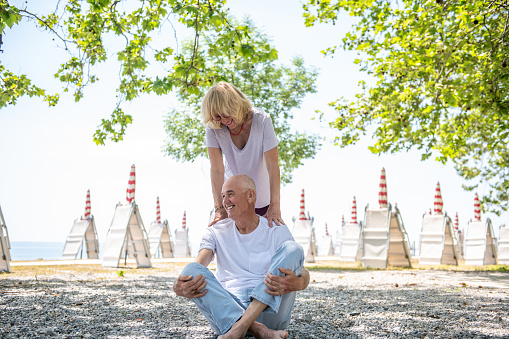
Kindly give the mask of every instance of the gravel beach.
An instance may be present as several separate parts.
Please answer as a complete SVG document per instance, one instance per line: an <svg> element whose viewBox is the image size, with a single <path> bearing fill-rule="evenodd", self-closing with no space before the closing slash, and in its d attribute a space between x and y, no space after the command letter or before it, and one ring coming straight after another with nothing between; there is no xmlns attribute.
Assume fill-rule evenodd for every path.
<svg viewBox="0 0 509 339"><path fill-rule="evenodd" d="M509 338L509 272L456 272L448 270L349 270L330 268L310 269L312 281L307 290L298 293L289 330L289 338ZM191 301L176 296L172 290L172 285L185 263L156 263L152 269L106 269L98 265L45 266L33 267L13 267L13 273L0 275L0 338L32 338L36 337L75 338L216 338L207 322Z"/></svg>

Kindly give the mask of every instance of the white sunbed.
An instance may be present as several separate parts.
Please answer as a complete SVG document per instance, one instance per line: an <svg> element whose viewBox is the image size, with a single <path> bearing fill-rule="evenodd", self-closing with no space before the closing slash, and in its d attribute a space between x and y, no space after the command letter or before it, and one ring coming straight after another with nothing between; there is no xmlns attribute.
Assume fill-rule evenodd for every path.
<svg viewBox="0 0 509 339"><path fill-rule="evenodd" d="M84 220L80 219L75 220L73 225L64 245L62 259L73 260L77 259L79 254L81 254L80 258L83 258L83 251L85 251L88 259L99 259L99 242L94 219L92 215L90 218Z"/></svg>
<svg viewBox="0 0 509 339"><path fill-rule="evenodd" d="M175 240L174 253L174 257L191 257L191 250L189 241L188 228L181 228L175 230Z"/></svg>
<svg viewBox="0 0 509 339"><path fill-rule="evenodd" d="M325 235L322 239L320 244L318 247L318 252L320 256L333 256L334 254L334 248L333 244L332 237L331 235Z"/></svg>
<svg viewBox="0 0 509 339"><path fill-rule="evenodd" d="M317 254L317 249L315 233L313 222L314 219L309 219L303 220L295 219L293 225L292 234L296 242L303 247L305 259L305 261L311 263L315 262L315 257Z"/></svg>
<svg viewBox="0 0 509 339"><path fill-rule="evenodd" d="M148 239L152 258L174 258L174 246L169 227L167 219L162 223L153 222L150 227L148 234Z"/></svg>
<svg viewBox="0 0 509 339"><path fill-rule="evenodd" d="M343 227L343 229L340 248L341 248L340 257L340 261L351 262L361 261L361 236L362 222L359 223L346 223Z"/></svg>
<svg viewBox="0 0 509 339"><path fill-rule="evenodd" d="M3 271L10 272L10 243L9 239L6 225L1 208L0 206L0 272Z"/></svg>
<svg viewBox="0 0 509 339"><path fill-rule="evenodd" d="M362 244L361 253L361 258L363 267L382 268L386 268L389 244L389 227L391 215L390 208L374 209L369 209L368 205L365 210L365 219L364 226L361 233Z"/></svg>
<svg viewBox="0 0 509 339"><path fill-rule="evenodd" d="M150 252L149 244L147 240L146 233L138 207L134 202L132 204L124 205L117 205L105 242L103 253L103 261L102 265L108 267L119 267L122 257L127 263L127 258L134 258L136 262L137 267L151 267Z"/></svg>
<svg viewBox="0 0 509 339"><path fill-rule="evenodd" d="M458 265L459 252L458 251L458 243L453 229L451 220L446 214L442 215L430 215L426 213L423 216L420 238L420 245L419 264L424 265L438 265L442 264L451 265Z"/></svg>
<svg viewBox="0 0 509 339"><path fill-rule="evenodd" d="M498 250L498 264L507 265L509 265L509 227L507 226L501 226L499 229Z"/></svg>
<svg viewBox="0 0 509 339"><path fill-rule="evenodd" d="M464 243L464 257L466 265L494 265L497 261L497 253L492 224L490 218L485 221L468 222Z"/></svg>
<svg viewBox="0 0 509 339"><path fill-rule="evenodd" d="M411 267L411 255L408 237L399 209L395 207L393 212L391 212L391 217L389 231L389 246L387 255L387 259L388 265L398 267Z"/></svg>

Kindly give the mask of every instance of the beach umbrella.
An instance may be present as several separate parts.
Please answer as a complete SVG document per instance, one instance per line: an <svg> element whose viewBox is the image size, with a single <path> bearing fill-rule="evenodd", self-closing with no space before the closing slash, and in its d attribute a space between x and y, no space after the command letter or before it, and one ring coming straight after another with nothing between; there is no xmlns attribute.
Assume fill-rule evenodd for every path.
<svg viewBox="0 0 509 339"><path fill-rule="evenodd" d="M327 226L327 222L325 225L325 235L328 236L329 236L328 227Z"/></svg>
<svg viewBox="0 0 509 339"><path fill-rule="evenodd" d="M388 207L387 194L386 173L384 168L382 168L380 180L379 191L379 207L382 208L386 208Z"/></svg>
<svg viewBox="0 0 509 339"><path fill-rule="evenodd" d="M304 193L304 189L302 189L301 197L300 202L300 209L299 220L307 220L307 218L305 214L305 208Z"/></svg>
<svg viewBox="0 0 509 339"><path fill-rule="evenodd" d="M156 208L156 221L157 223L161 223L161 219L160 206L159 197L157 197Z"/></svg>
<svg viewBox="0 0 509 339"><path fill-rule="evenodd" d="M478 195L479 194L475 193L474 202L474 217L476 221L480 221L481 219L481 213L480 204L479 200Z"/></svg>
<svg viewBox="0 0 509 339"><path fill-rule="evenodd" d="M454 223L454 228L455 232L458 232L459 230L459 222L458 213L456 212Z"/></svg>
<svg viewBox="0 0 509 339"><path fill-rule="evenodd" d="M343 228L345 225L345 219L343 214L342 216L342 223L341 224Z"/></svg>
<svg viewBox="0 0 509 339"><path fill-rule="evenodd" d="M437 182L436 191L435 189L434 206L434 214L439 215L443 214L443 202L441 193L440 184L441 183Z"/></svg>
<svg viewBox="0 0 509 339"><path fill-rule="evenodd" d="M85 220L89 218L91 215L91 209L90 194L90 190L87 190L86 202L84 218Z"/></svg>
<svg viewBox="0 0 509 339"><path fill-rule="evenodd" d="M182 224L182 229L186 229L186 211L184 211L183 219Z"/></svg>
<svg viewBox="0 0 509 339"><path fill-rule="evenodd" d="M354 195L353 199L352 210L352 220L351 222L356 224L357 222L357 208L356 199Z"/></svg>
<svg viewBox="0 0 509 339"><path fill-rule="evenodd" d="M135 195L135 184L136 180L135 175L135 166L134 163L131 167L130 175L129 176L128 187L126 193L126 198L128 203L132 203L134 201Z"/></svg>

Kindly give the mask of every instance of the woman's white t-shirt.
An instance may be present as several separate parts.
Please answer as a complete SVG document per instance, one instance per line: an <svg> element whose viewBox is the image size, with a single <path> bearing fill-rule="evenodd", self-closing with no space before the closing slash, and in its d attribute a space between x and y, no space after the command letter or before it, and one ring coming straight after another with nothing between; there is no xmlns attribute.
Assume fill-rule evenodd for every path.
<svg viewBox="0 0 509 339"><path fill-rule="evenodd" d="M275 134L272 122L270 115L258 108L253 108L253 115L250 133L247 143L242 150L238 149L231 139L229 131L225 125L219 129L213 129L208 126L206 127L205 144L206 147L219 148L224 155L225 179L235 175L247 175L252 178L255 183L257 192L256 208L262 208L270 204L270 186L269 177L264 156L264 153L272 149L278 145L279 141Z"/></svg>

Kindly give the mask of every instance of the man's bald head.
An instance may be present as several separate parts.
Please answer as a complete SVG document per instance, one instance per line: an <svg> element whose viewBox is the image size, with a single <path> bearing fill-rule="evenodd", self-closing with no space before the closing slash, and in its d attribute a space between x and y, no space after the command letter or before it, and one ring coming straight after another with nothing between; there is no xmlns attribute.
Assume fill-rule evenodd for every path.
<svg viewBox="0 0 509 339"><path fill-rule="evenodd" d="M236 221L243 217L255 215L256 189L254 182L248 175L237 175L229 178L224 182L222 189L223 204L230 218Z"/></svg>

